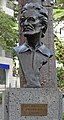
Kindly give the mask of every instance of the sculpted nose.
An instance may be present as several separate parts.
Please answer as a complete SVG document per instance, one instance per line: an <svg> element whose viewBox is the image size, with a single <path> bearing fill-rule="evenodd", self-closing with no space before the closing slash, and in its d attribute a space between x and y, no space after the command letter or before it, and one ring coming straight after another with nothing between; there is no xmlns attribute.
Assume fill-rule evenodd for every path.
<svg viewBox="0 0 64 120"><path fill-rule="evenodd" d="M27 25L28 23L26 19L24 22L24 25Z"/></svg>

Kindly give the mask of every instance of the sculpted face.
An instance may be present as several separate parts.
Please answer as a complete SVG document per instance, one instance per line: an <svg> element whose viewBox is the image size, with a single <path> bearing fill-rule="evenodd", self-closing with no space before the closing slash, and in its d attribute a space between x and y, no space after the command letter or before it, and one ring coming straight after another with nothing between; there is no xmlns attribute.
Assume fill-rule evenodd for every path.
<svg viewBox="0 0 64 120"><path fill-rule="evenodd" d="M40 21L37 16L33 16L33 13L31 11L31 15L27 16L29 15L24 16L23 18L24 20L22 24L23 28L23 34L26 35L35 34L40 32L41 30L42 25L41 25ZM29 13L28 12L28 14L29 14Z"/></svg>
<svg viewBox="0 0 64 120"><path fill-rule="evenodd" d="M23 9L22 9L20 21L20 24L23 29L23 33L26 38L29 34L30 35L40 33L42 31L43 38L45 33L45 32L47 28L47 15L45 10L44 12L44 8L39 4L31 3L26 5L25 5Z"/></svg>

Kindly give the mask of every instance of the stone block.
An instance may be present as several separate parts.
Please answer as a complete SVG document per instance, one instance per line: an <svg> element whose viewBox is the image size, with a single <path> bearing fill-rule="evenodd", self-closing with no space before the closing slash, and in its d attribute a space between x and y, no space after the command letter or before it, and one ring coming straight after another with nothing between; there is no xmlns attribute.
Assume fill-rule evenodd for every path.
<svg viewBox="0 0 64 120"><path fill-rule="evenodd" d="M8 89L5 91L4 104L4 120L60 120L62 119L60 114L61 114L60 110L59 109L61 105L62 104L58 104L60 103L58 102L62 100L60 99L59 101L59 95L58 90L53 88L47 88L49 89L43 88L17 88L13 89L15 88L10 89L12 88ZM42 104L47 105L46 110L47 108L47 114L43 115L39 116L41 115L36 116L38 115L34 116L33 115L31 116L26 116L20 114L22 114L21 107L22 104L33 104L31 105L38 104L36 105Z"/></svg>

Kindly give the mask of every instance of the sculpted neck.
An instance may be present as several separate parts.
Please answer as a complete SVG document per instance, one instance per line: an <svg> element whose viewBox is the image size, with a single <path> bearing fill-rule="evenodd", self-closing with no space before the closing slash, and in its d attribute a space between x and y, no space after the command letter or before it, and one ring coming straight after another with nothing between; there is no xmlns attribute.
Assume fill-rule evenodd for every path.
<svg viewBox="0 0 64 120"><path fill-rule="evenodd" d="M27 44L34 49L38 46L40 46L40 44L41 36L39 32L38 34L30 35L27 37Z"/></svg>

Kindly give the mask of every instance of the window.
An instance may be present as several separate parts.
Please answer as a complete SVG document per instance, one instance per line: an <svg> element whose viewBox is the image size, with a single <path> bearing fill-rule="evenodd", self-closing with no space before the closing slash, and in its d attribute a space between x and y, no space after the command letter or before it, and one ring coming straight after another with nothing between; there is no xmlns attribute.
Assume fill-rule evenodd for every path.
<svg viewBox="0 0 64 120"><path fill-rule="evenodd" d="M0 84L6 84L6 73L5 69L0 68Z"/></svg>

